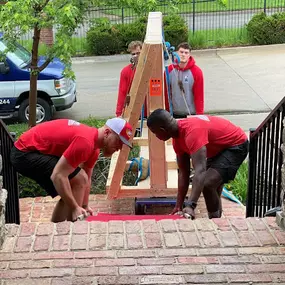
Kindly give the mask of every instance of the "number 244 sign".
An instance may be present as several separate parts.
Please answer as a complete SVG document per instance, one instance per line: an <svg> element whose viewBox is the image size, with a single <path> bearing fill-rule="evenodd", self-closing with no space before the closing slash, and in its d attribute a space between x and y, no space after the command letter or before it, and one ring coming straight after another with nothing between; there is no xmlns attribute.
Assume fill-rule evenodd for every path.
<svg viewBox="0 0 285 285"><path fill-rule="evenodd" d="M8 99L0 99L0 105L5 104L10 104L10 100Z"/></svg>

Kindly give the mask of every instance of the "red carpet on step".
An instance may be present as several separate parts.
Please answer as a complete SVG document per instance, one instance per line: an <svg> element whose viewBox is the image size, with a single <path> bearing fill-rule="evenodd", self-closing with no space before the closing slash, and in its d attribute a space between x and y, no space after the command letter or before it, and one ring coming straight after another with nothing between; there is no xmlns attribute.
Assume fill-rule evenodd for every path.
<svg viewBox="0 0 285 285"><path fill-rule="evenodd" d="M148 220L150 219L158 221L161 220L168 219L177 220L175 219L180 219L184 218L179 216L180 215L125 215L113 214L103 213L99 213L96 215L87 217L86 220L87 221L91 222L93 221L97 221L106 222L116 220L122 221L133 220Z"/></svg>

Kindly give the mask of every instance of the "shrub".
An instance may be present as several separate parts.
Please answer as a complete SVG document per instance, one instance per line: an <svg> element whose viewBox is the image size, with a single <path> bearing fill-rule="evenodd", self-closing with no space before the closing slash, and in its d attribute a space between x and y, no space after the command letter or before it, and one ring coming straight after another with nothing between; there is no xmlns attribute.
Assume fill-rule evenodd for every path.
<svg viewBox="0 0 285 285"><path fill-rule="evenodd" d="M184 19L178 15L169 15L163 17L163 25L165 37L165 40L169 42L172 46L176 47L182 42L188 42L188 28Z"/></svg>
<svg viewBox="0 0 285 285"><path fill-rule="evenodd" d="M147 17L142 17L129 24L116 24L112 25L110 21L106 18L99 18L94 20L90 29L87 33L87 48L89 54L98 55L107 55L125 53L127 52L127 48L129 43L134 40L139 40L143 41L145 37L147 22ZM165 40L171 43L171 45L176 46L182 42L188 41L188 29L184 19L177 15L169 15L163 17L163 23L165 38Z"/></svg>
<svg viewBox="0 0 285 285"><path fill-rule="evenodd" d="M113 29L110 20L106 18L98 18L93 21L93 25L91 29L87 33L87 54L106 55L111 55L117 53L118 50L121 50L122 43L121 43L116 30Z"/></svg>
<svg viewBox="0 0 285 285"><path fill-rule="evenodd" d="M278 13L268 16L262 12L252 17L247 26L247 28L249 39L252 44L266 45L271 44L276 44L285 43L285 13Z"/></svg>
<svg viewBox="0 0 285 285"><path fill-rule="evenodd" d="M248 170L248 162L243 162L240 167L238 171L234 180L225 185L226 189L230 191L244 204L246 203L247 193Z"/></svg>
<svg viewBox="0 0 285 285"><path fill-rule="evenodd" d="M130 42L133 41L139 40L143 42L146 32L147 17L140 17L132 23L126 24L117 24L113 25L113 29L117 31L121 41L123 45L122 46L121 52L127 52L127 48Z"/></svg>

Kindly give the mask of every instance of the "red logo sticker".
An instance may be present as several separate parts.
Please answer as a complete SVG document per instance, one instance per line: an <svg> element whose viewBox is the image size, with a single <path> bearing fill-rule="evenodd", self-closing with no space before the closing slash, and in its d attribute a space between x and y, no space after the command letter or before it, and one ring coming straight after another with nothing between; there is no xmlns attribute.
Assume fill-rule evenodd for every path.
<svg viewBox="0 0 285 285"><path fill-rule="evenodd" d="M153 78L151 80L150 78L150 83L149 90L150 96L161 96L162 94L162 90L161 79Z"/></svg>

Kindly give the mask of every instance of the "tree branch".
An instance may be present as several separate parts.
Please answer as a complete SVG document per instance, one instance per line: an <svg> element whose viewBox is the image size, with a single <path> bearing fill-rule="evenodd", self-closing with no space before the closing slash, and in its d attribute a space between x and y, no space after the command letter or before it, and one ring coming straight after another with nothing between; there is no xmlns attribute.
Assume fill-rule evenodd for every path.
<svg viewBox="0 0 285 285"><path fill-rule="evenodd" d="M69 3L69 1L66 1L66 3L63 3L60 7L59 5L58 9L62 9L63 7Z"/></svg>
<svg viewBox="0 0 285 285"><path fill-rule="evenodd" d="M38 68L39 72L40 72L46 68L51 61L51 59L48 59Z"/></svg>
<svg viewBox="0 0 285 285"><path fill-rule="evenodd" d="M40 7L42 11L45 7L46 7L50 0L45 0L45 3L41 6Z"/></svg>

